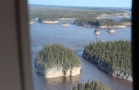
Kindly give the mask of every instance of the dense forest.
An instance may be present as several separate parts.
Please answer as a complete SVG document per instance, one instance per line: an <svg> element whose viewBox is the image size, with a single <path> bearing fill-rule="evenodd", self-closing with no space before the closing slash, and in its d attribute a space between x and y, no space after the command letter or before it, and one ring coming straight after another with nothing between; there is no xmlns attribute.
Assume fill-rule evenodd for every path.
<svg viewBox="0 0 139 90"><path fill-rule="evenodd" d="M131 64L132 66L131 61L131 42L129 41L119 40L121 41L111 41L103 42L100 40L95 41L97 42L93 42L86 46L83 52L84 53L86 53L92 56L95 56L100 60L104 61L109 65L115 70L121 70L121 71L123 70L127 72L131 75L131 67L132 69Z"/></svg>
<svg viewBox="0 0 139 90"><path fill-rule="evenodd" d="M76 20L75 20L74 24L77 25L83 26L87 25L96 26L109 26L122 25L122 23L118 21L109 19L100 19L86 18L80 18Z"/></svg>
<svg viewBox="0 0 139 90"><path fill-rule="evenodd" d="M29 13L30 19L40 18L45 20L46 19L56 19L56 20L60 18L76 18L74 19L81 18L96 18L97 16L101 16L99 15L106 13L104 14L110 15L116 13L124 13L126 12L117 10L105 9L100 9L102 8L98 9L94 8L89 9L79 8L68 8L52 7L29 7Z"/></svg>
<svg viewBox="0 0 139 90"><path fill-rule="evenodd" d="M123 18L119 21L122 22L129 22L130 24L131 20L130 18Z"/></svg>
<svg viewBox="0 0 139 90"><path fill-rule="evenodd" d="M45 68L43 69L46 69L56 67L63 67L64 70L66 70L73 67L80 67L81 65L81 63L78 58L74 52L67 48L62 45L57 44L53 44L51 45L47 45L42 48L42 50L40 50L36 57L35 61L35 65L40 66Z"/></svg>
<svg viewBox="0 0 139 90"><path fill-rule="evenodd" d="M82 81L82 83L78 83L78 85L73 87L73 89L71 90L112 90L110 88L101 82L99 81L93 81L87 80L89 81L84 84Z"/></svg>

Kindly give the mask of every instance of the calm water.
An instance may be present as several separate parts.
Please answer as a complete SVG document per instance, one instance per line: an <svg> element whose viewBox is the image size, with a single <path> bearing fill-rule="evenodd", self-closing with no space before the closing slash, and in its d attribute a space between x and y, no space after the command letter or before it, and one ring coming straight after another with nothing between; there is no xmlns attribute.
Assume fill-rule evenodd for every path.
<svg viewBox="0 0 139 90"><path fill-rule="evenodd" d="M71 88L79 82L86 82L89 78L92 80L99 80L103 82L114 90L132 90L132 82L112 77L106 74L97 67L96 65L92 64L86 60L84 60L81 56L82 50L85 48L83 47L89 43L89 42L96 41L96 39L101 39L102 41L106 41L110 40L112 41L124 39L125 40L130 40L131 38L131 29L132 28L128 27L124 29L115 29L115 33L113 34L109 34L107 30L108 29L99 29L101 34L99 36L93 35L95 28L89 27L76 26L72 25L72 22L74 21L69 21L70 25L69 27L62 27L61 25L63 21L59 21L61 22L58 24L42 24L35 21L34 24L30 25L30 39L31 43L32 63L32 70L34 82L34 86L35 90L71 90ZM37 53L44 45L48 44L57 43L62 44L65 46L76 52L77 55L82 63L82 65L81 74L73 77L60 77L52 79L46 79L42 76L38 74L34 71L34 60Z"/></svg>

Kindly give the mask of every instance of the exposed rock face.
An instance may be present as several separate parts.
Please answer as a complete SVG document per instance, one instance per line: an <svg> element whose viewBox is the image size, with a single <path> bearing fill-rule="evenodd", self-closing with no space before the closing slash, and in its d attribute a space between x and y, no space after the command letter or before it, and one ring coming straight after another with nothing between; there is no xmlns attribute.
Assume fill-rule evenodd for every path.
<svg viewBox="0 0 139 90"><path fill-rule="evenodd" d="M53 78L63 76L67 76L65 77L69 76L73 76L81 74L80 73L81 67L74 67L67 70L63 70L62 68L58 68L54 67L55 68L47 69L45 71L44 67L38 66L36 66L35 69L38 73L45 76L45 78Z"/></svg>
<svg viewBox="0 0 139 90"><path fill-rule="evenodd" d="M100 60L96 57L98 56L92 56L86 53L83 53L82 56L84 58L97 64L99 68L107 72L109 75L114 76L118 78L126 79L127 80L132 81L132 76L128 75L130 74L125 71L115 70L109 65L104 61L102 60Z"/></svg>
<svg viewBox="0 0 139 90"><path fill-rule="evenodd" d="M125 28L127 26L123 25L119 25L115 26L98 26L98 28Z"/></svg>
<svg viewBox="0 0 139 90"><path fill-rule="evenodd" d="M57 20L76 20L78 18L60 18Z"/></svg>
<svg viewBox="0 0 139 90"><path fill-rule="evenodd" d="M56 21L54 21L42 20L42 23L47 24L54 24L58 23L57 19Z"/></svg>
<svg viewBox="0 0 139 90"><path fill-rule="evenodd" d="M62 68L54 68L46 70L44 72L45 76L44 74L45 78L51 78L63 76Z"/></svg>
<svg viewBox="0 0 139 90"><path fill-rule="evenodd" d="M129 22L122 22L123 25L129 26L133 25Z"/></svg>
<svg viewBox="0 0 139 90"><path fill-rule="evenodd" d="M80 73L80 71L81 67L76 67L66 70L62 70L62 68L54 68L46 70L45 70L44 74L45 72L45 78L52 78L57 77L64 76L68 77L66 76L73 76L81 74Z"/></svg>
<svg viewBox="0 0 139 90"><path fill-rule="evenodd" d="M98 15L97 18L101 18L106 17L104 18L109 17L123 17L130 16L130 14L128 13L119 13L107 14L103 13L105 14Z"/></svg>
<svg viewBox="0 0 139 90"><path fill-rule="evenodd" d="M101 33L98 31L96 32L94 32L94 34L99 35Z"/></svg>
<svg viewBox="0 0 139 90"><path fill-rule="evenodd" d="M110 33L114 33L116 31L113 29L109 29L108 32Z"/></svg>

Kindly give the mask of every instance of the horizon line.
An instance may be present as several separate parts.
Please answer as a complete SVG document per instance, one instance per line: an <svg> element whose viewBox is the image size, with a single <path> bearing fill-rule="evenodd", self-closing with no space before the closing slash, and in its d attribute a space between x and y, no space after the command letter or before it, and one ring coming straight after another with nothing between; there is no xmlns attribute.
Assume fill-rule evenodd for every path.
<svg viewBox="0 0 139 90"><path fill-rule="evenodd" d="M110 8L127 8L131 9L133 7L111 7L99 6L77 6L65 5L48 5L44 4L46 5L42 4L29 4L28 2L28 5L38 5L51 6L59 6L72 7L97 7Z"/></svg>

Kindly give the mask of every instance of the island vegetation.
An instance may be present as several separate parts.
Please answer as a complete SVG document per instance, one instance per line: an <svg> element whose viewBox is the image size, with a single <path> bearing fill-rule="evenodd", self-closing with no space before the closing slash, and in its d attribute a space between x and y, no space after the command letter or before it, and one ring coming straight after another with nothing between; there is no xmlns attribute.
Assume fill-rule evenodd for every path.
<svg viewBox="0 0 139 90"><path fill-rule="evenodd" d="M122 22L127 22L131 23L131 19L129 18L123 18L119 21Z"/></svg>
<svg viewBox="0 0 139 90"><path fill-rule="evenodd" d="M130 66L132 65L131 62L131 42L129 41L124 40L116 41L111 41L103 42L100 40L95 41L97 42L91 42L89 45L85 46L84 50L83 51L82 57L86 59L97 63L99 67L107 72L111 75L114 76L121 78L127 79L131 78L132 75L131 74L132 67Z"/></svg>
<svg viewBox="0 0 139 90"><path fill-rule="evenodd" d="M128 20L124 18L120 21L117 21L109 19L99 19L97 18L106 17L112 17L112 16L116 17L120 16L122 17L126 16L130 16L130 13L129 13L115 9L105 8L91 8L75 7L63 7L65 8L58 6L42 6L44 7L34 6L33 8L33 6L29 8L29 15L31 20L34 20L35 18L39 18L38 21L38 22L43 23L58 23L59 20L75 20L74 24L76 25L85 26L94 26L100 28L125 28L126 25L130 25L130 23L124 22L125 20L128 21Z"/></svg>
<svg viewBox="0 0 139 90"><path fill-rule="evenodd" d="M119 27L117 26L123 26L125 25L120 22L115 20L109 19L101 19L87 18L80 18L76 20L75 20L74 24L76 25L83 26L93 26L97 27L106 26L106 28L109 28L109 26L114 27L115 26Z"/></svg>
<svg viewBox="0 0 139 90"><path fill-rule="evenodd" d="M89 81L85 83L81 82L83 83L78 83L78 85L73 87L72 90L111 90L111 88L110 88L103 83L99 81L93 81L87 80Z"/></svg>
<svg viewBox="0 0 139 90"><path fill-rule="evenodd" d="M36 57L35 62L35 68L36 72L38 72L40 74L45 76L45 78L53 78L63 76L73 76L78 75L80 74L81 64L81 63L78 58L74 52L67 48L62 45L57 44L53 44L51 45L47 45L42 48L42 50L40 50Z"/></svg>
<svg viewBox="0 0 139 90"><path fill-rule="evenodd" d="M122 18L120 21L121 23L127 26L131 26L132 25L131 20L130 18Z"/></svg>
<svg viewBox="0 0 139 90"><path fill-rule="evenodd" d="M40 50L36 57L35 62L35 63L37 66L41 66L45 68L43 69L48 69L54 67L61 67L65 70L66 70L73 67L81 67L81 63L78 58L74 52L67 48L62 45L56 44L51 44L53 45L48 45L44 46L42 50Z"/></svg>
<svg viewBox="0 0 139 90"><path fill-rule="evenodd" d="M65 8L58 6L60 7L56 6L58 7L52 6L46 6L42 7L41 5L41 7L37 6L30 6L29 9L29 13L30 19L41 18L39 19L45 20L49 19L50 20L61 20L63 18L71 19L71 17L73 21L73 19L75 20L79 18L96 18L105 14L106 15L110 16L113 15L118 15L122 16L129 15L129 13L125 13L124 11L117 10L117 9L101 8L91 8L75 7L63 7Z"/></svg>

